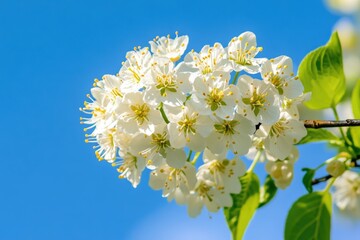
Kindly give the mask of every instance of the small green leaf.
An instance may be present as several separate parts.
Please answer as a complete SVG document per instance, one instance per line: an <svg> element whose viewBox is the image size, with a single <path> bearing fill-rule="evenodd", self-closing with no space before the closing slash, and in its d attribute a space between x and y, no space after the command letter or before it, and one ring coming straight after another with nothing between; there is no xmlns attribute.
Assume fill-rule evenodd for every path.
<svg viewBox="0 0 360 240"><path fill-rule="evenodd" d="M260 202L258 208L260 208L264 206L271 201L276 194L277 192L277 188L273 180L270 175L267 175L263 186L261 187L260 192Z"/></svg>
<svg viewBox="0 0 360 240"><path fill-rule="evenodd" d="M305 175L304 175L302 180L303 184L308 192L311 193L313 191L312 184L312 180L314 176L316 171L314 169L304 168L303 167L302 171L306 171Z"/></svg>
<svg viewBox="0 0 360 240"><path fill-rule="evenodd" d="M317 129L307 128L307 135L303 138L297 143L298 145L312 142L327 141L332 142L337 141L341 141L340 139L331 132L325 129L321 128Z"/></svg>
<svg viewBox="0 0 360 240"><path fill-rule="evenodd" d="M233 240L238 240L242 239L247 227L251 220L259 204L259 190L260 186L258 178L254 173L250 172L241 177L240 180L242 188L240 194L232 194L233 206L228 208L224 208L224 213L229 227L232 233Z"/></svg>
<svg viewBox="0 0 360 240"><path fill-rule="evenodd" d="M358 80L352 93L351 104L352 102L352 108L354 116L356 119L360 119L360 80ZM352 135L353 144L358 148L360 148L360 127L351 127L350 129L351 137Z"/></svg>
<svg viewBox="0 0 360 240"><path fill-rule="evenodd" d="M345 79L343 68L342 55L342 51L341 46L337 32L334 32L326 45L316 49L305 56L300 65L299 68L298 74L304 86L304 92L312 92L311 99L304 104L311 109L324 109L337 106L336 105L340 102L344 95L346 90Z"/></svg>
<svg viewBox="0 0 360 240"><path fill-rule="evenodd" d="M319 240L330 240L331 220L331 213L332 209L331 202L331 194L327 191L325 192L315 192L305 195L301 197L294 203L289 212L287 218L285 228L285 240L302 240L306 239Z"/></svg>

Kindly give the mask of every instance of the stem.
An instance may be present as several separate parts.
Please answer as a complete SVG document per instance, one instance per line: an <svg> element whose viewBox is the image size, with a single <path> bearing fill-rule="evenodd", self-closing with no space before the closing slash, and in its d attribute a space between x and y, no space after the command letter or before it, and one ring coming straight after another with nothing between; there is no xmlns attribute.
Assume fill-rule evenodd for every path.
<svg viewBox="0 0 360 240"><path fill-rule="evenodd" d="M336 109L336 107L332 107L333 113L334 111L335 118L338 122L339 121L339 117L338 113ZM347 142L348 144L348 141L346 137L342 128L339 128L340 131L343 138L346 144Z"/></svg>
<svg viewBox="0 0 360 240"><path fill-rule="evenodd" d="M163 104L161 102L159 109L162 116L166 124L168 124L170 122L167 117L165 113L163 108Z"/></svg>
<svg viewBox="0 0 360 240"><path fill-rule="evenodd" d="M190 150L188 155L187 160L189 162L192 154L193 152L194 151Z"/></svg>
<svg viewBox="0 0 360 240"><path fill-rule="evenodd" d="M315 179L312 180L312 185L314 185L318 184L322 182L324 182L330 179L331 178L333 177L330 175L326 175L326 176Z"/></svg>
<svg viewBox="0 0 360 240"><path fill-rule="evenodd" d="M239 76L239 72L236 72L236 73L231 83L231 84L236 85L237 83L238 78Z"/></svg>
<svg viewBox="0 0 360 240"><path fill-rule="evenodd" d="M333 184L336 178L331 178L329 182L327 184L326 189L325 187L324 192L330 191L329 190Z"/></svg>
<svg viewBox="0 0 360 240"><path fill-rule="evenodd" d="M261 156L262 151L258 151L255 156L253 161L251 165L247 171L248 172L252 172L255 166L259 160Z"/></svg>
<svg viewBox="0 0 360 240"><path fill-rule="evenodd" d="M341 128L340 127L353 127L360 126L360 119L348 119L344 120L304 120L304 124L305 128L324 128L339 127L341 132L343 137L345 136Z"/></svg>
<svg viewBox="0 0 360 240"><path fill-rule="evenodd" d="M193 166L195 164L198 158L201 154L201 152L196 152L196 154L195 154L193 159L191 163Z"/></svg>

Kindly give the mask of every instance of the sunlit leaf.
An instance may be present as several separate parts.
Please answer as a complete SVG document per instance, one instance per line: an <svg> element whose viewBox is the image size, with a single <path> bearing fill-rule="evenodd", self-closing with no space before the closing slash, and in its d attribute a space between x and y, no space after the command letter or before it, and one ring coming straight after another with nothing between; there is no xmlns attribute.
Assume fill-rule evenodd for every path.
<svg viewBox="0 0 360 240"><path fill-rule="evenodd" d="M312 184L312 180L314 176L315 172L315 170L314 169L304 168L303 167L302 171L306 171L305 175L304 175L302 180L303 184L308 192L311 193L313 191Z"/></svg>
<svg viewBox="0 0 360 240"><path fill-rule="evenodd" d="M261 187L260 192L260 202L258 208L260 208L264 206L268 203L273 199L277 192L277 188L273 180L270 175L267 175L263 186Z"/></svg>
<svg viewBox="0 0 360 240"><path fill-rule="evenodd" d="M334 32L326 45L318 48L307 55L302 61L300 65L298 74L304 86L304 92L312 92L311 99L304 104L311 109L322 109L334 107L340 102L344 95L346 90L344 73L343 69L342 52L341 46L337 32Z"/></svg>
<svg viewBox="0 0 360 240"><path fill-rule="evenodd" d="M338 137L331 132L327 130L322 128L316 129L311 128L307 128L307 135L299 141L298 145L312 142L329 141L329 142L334 141L341 141Z"/></svg>
<svg viewBox="0 0 360 240"><path fill-rule="evenodd" d="M259 192L260 186L258 178L254 173L250 172L240 178L242 189L239 194L232 194L233 202L233 206L229 208L224 208L224 213L229 227L231 231L233 240L240 240L242 239L247 227L251 220L259 204Z"/></svg>
<svg viewBox="0 0 360 240"><path fill-rule="evenodd" d="M288 214L285 227L285 240L302 240L306 239L319 240L330 240L331 222L331 214L332 210L331 201L331 197L330 193L326 191L327 192L314 192L303 196L296 201L291 208Z"/></svg>

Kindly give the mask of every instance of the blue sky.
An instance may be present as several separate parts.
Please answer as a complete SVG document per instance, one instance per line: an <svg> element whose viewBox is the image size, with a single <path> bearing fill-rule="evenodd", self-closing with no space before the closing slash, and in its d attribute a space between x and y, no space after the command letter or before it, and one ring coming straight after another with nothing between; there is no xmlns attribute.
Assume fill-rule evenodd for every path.
<svg viewBox="0 0 360 240"><path fill-rule="evenodd" d="M84 143L83 127L79 123L79 110L92 84L93 79L107 73L116 74L126 53L137 45L145 46L154 36L172 34L176 31L190 36L189 49L200 50L203 45L221 41L225 46L231 38L247 30L252 31L257 35L258 45L265 47L261 57L275 57L283 54L291 56L296 66L309 51L325 43L330 36L333 25L339 17L329 12L321 1L308 0L298 1L241 1L187 1L93 1L75 0L52 1L0 0L0 68L1 78L0 99L4 105L1 110L0 129L1 168L0 181L0 239L121 239L130 240L145 239L154 240L177 239L190 239L187 234L191 233L195 240L230 239L222 213L210 215L206 212L196 220L187 217L185 208L161 199L161 193L150 189L145 178L137 189L133 189L129 183L118 179L116 170L107 164L97 161L90 146ZM250 226L245 239L281 239L286 214L293 200L305 193L300 181L301 172L297 170L294 184L286 191L281 191L273 202L259 211ZM331 156L332 152L321 144L301 148L301 156L296 169L306 166L316 166L318 162ZM360 236L360 225L338 217L333 222L333 238ZM258 165L257 170L263 178L263 165Z"/></svg>

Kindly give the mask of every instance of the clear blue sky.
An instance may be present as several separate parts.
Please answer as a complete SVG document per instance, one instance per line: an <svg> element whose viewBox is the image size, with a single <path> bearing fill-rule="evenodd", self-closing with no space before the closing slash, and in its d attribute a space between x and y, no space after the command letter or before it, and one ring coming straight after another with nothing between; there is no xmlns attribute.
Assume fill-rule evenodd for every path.
<svg viewBox="0 0 360 240"><path fill-rule="evenodd" d="M284 54L291 56L297 66L307 52L325 43L330 36L332 27L339 16L331 14L320 0L286 1L244 1L240 0L202 1L140 1L42 0L0 0L0 76L2 84L0 90L1 109L0 126L1 173L0 178L0 239L86 239L167 240L178 239L215 240L230 239L222 214L204 214L195 220L187 217L185 208L171 204L161 197L161 193L149 189L146 177L137 189L133 189L130 184L117 178L117 172L106 163L97 161L90 146L84 143L82 127L79 123L80 108L92 84L93 79L107 73L116 73L124 59L125 53L138 45L145 46L149 40L158 35L172 34L176 31L190 36L189 49L199 50L204 45L218 41L226 45L232 37L248 30L256 33L259 45L264 47L262 57L274 57ZM246 239L282 239L283 227L287 211L293 201L305 192L300 182L300 170L288 191L280 191L274 202L258 212L247 233ZM306 166L316 166L316 162L330 157L331 153L323 144L301 148L301 156L296 169ZM333 238L360 236L360 225L346 220L334 220ZM263 175L262 164L256 168ZM187 237L190 232L193 237Z"/></svg>

